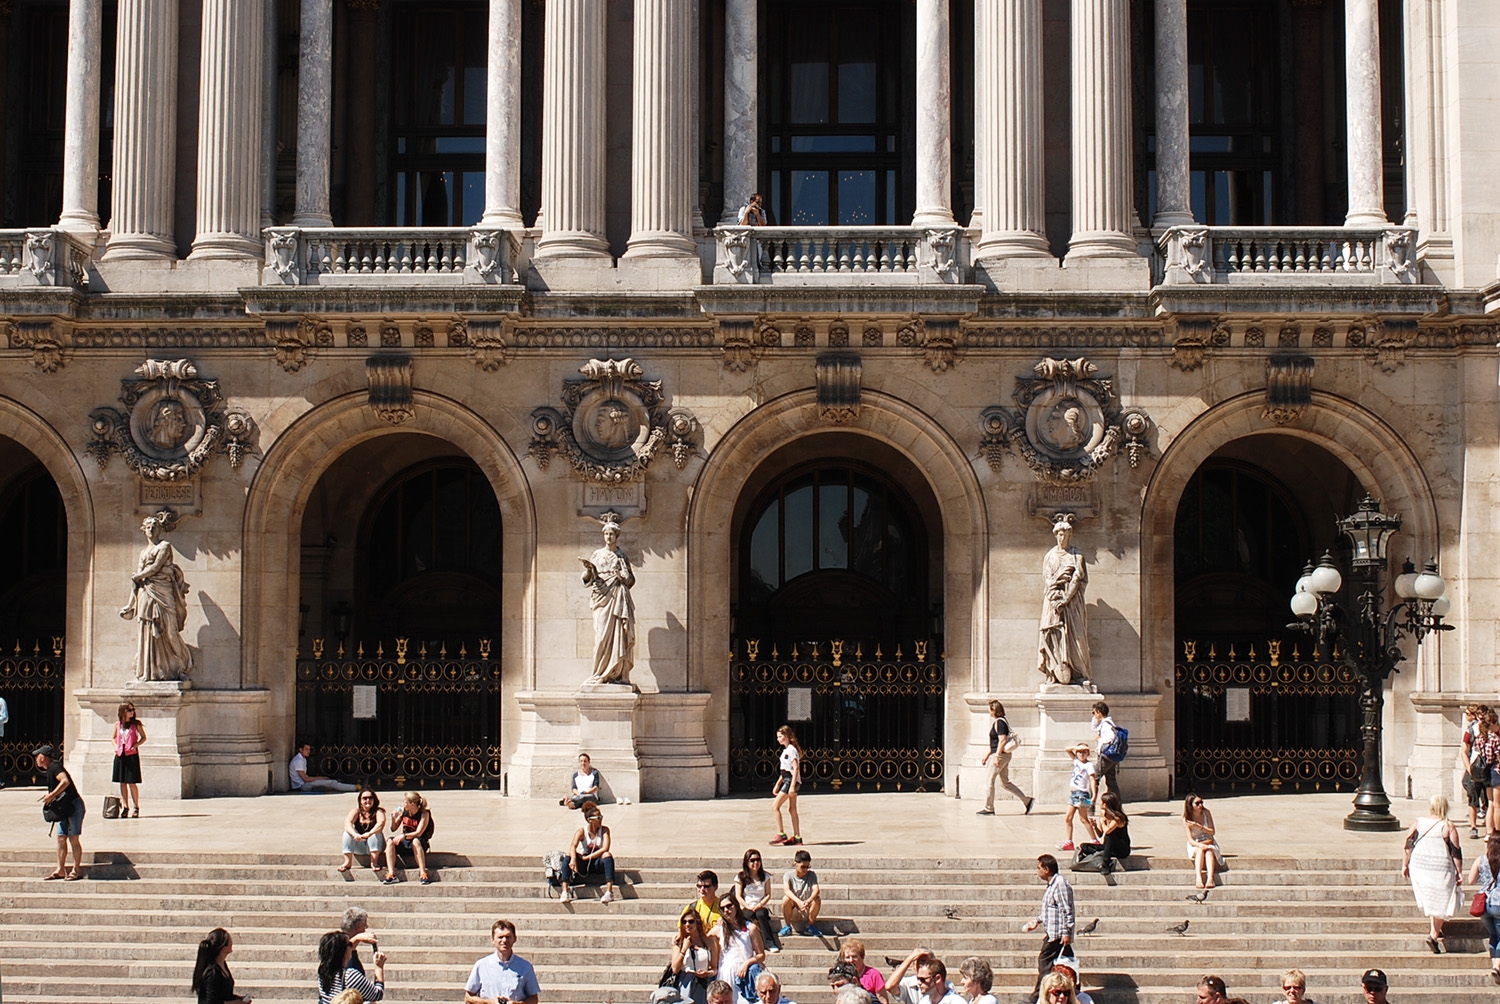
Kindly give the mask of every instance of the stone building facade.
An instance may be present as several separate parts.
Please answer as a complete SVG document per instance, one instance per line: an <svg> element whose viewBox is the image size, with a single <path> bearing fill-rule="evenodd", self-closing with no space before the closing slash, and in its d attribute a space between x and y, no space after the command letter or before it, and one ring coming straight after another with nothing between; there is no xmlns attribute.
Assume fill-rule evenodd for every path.
<svg viewBox="0 0 1500 1004"><path fill-rule="evenodd" d="M1346 555L1333 523L1368 494L1404 518L1391 554L1440 564L1456 630L1414 648L1387 690L1385 783L1392 792L1450 789L1459 708L1497 692L1498 324L1500 13L1479 0L453 0L2 0L0 102L5 112L0 214L0 694L12 707L0 774L26 779L35 741L62 741L86 792L107 789L116 705L132 700L152 739L143 749L148 797L280 791L295 740L314 742L317 770L384 785L493 787L513 797L556 797L579 748L590 751L617 798L705 797L769 785L781 721L802 731L814 790L922 789L981 798L991 699L1023 739L1011 773L1048 802L1065 798L1068 744L1088 734L1088 706L1102 697L1131 733L1126 792L1352 789L1359 767L1357 683L1288 628L1287 601L1309 557ZM162 511L187 590L187 679L137 680L140 626L124 616L146 516ZM1092 688L1044 686L1037 664L1042 558L1065 511L1085 563ZM634 571L635 659L626 684L587 687L596 639L580 565L611 518ZM740 226L740 206L764 192L769 226Z"/></svg>

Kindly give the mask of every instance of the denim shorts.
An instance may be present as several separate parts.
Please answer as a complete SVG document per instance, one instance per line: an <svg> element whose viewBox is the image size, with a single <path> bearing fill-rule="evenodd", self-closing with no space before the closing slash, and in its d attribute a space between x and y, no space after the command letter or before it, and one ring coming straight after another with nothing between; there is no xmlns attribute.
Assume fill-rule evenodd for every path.
<svg viewBox="0 0 1500 1004"><path fill-rule="evenodd" d="M81 831L86 809L83 799L75 797L73 810L68 817L56 822L56 834L60 837L74 837L81 836Z"/></svg>
<svg viewBox="0 0 1500 1004"><path fill-rule="evenodd" d="M1092 802L1087 793L1078 791L1070 791L1069 796L1069 803L1071 806L1088 808L1092 807Z"/></svg>

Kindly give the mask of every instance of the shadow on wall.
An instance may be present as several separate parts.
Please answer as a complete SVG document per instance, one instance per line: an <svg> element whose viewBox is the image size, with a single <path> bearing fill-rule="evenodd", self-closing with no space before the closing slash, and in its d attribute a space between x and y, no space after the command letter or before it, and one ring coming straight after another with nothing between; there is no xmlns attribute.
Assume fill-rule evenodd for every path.
<svg viewBox="0 0 1500 1004"><path fill-rule="evenodd" d="M206 623L197 630L196 644L189 646L193 649L195 675L198 682L220 686L238 685L238 680L206 679L204 673L206 666L203 657L205 652L237 647L240 642L240 634L231 623L221 606L202 590L198 590L196 595ZM230 660L234 673L238 671L238 660Z"/></svg>
<svg viewBox="0 0 1500 1004"><path fill-rule="evenodd" d="M686 689L686 666L687 636L685 626L674 613L667 612L666 617L666 626L652 628L646 634L643 660L639 651L634 676L638 687L648 679L654 684L656 689L667 691L680 691ZM649 666L643 679L641 666L643 662Z"/></svg>
<svg viewBox="0 0 1500 1004"><path fill-rule="evenodd" d="M1138 689L1143 678L1138 669L1126 679L1122 667L1135 664L1139 657L1141 638L1139 630L1122 613L1100 599L1086 605L1091 649L1091 662L1095 683L1101 691ZM1121 659L1121 653L1129 653L1129 659Z"/></svg>

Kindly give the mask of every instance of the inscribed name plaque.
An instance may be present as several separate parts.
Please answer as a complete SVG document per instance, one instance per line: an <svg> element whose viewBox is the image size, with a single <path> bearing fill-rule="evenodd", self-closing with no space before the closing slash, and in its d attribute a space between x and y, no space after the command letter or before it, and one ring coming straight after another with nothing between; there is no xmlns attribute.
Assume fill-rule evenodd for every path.
<svg viewBox="0 0 1500 1004"><path fill-rule="evenodd" d="M155 481L143 480L138 482L138 511L147 514L153 513L168 505L180 515L201 515L197 478L179 481Z"/></svg>
<svg viewBox="0 0 1500 1004"><path fill-rule="evenodd" d="M1225 718L1227 722L1247 722L1251 721L1250 688L1242 687L1227 687L1225 691Z"/></svg>
<svg viewBox="0 0 1500 1004"><path fill-rule="evenodd" d="M644 516L646 509L644 483L637 481L623 484L607 484L587 483L580 485L582 494L579 512L579 516L600 517L607 511L613 511L625 518Z"/></svg>
<svg viewBox="0 0 1500 1004"><path fill-rule="evenodd" d="M356 685L352 687L353 693L353 712L352 717L356 720L368 720L377 718L377 686L371 685Z"/></svg>
<svg viewBox="0 0 1500 1004"><path fill-rule="evenodd" d="M789 687L787 691L787 711L786 716L789 721L803 722L812 720L812 689L804 687Z"/></svg>

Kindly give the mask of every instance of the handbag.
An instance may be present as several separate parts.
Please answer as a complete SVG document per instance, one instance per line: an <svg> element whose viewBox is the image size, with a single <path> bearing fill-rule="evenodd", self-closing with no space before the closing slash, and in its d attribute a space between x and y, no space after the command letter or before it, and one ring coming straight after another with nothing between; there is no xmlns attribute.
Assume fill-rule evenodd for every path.
<svg viewBox="0 0 1500 1004"><path fill-rule="evenodd" d="M104 818L113 820L121 818L122 812L122 803L120 797L111 795L104 798L104 803L103 814Z"/></svg>
<svg viewBox="0 0 1500 1004"><path fill-rule="evenodd" d="M1477 917L1483 917L1487 911L1487 895L1483 890L1474 895L1469 911L1472 916Z"/></svg>
<svg viewBox="0 0 1500 1004"><path fill-rule="evenodd" d="M43 803L42 808L42 816L45 822L54 823L61 821L64 817L59 810L54 807L54 803Z"/></svg>

